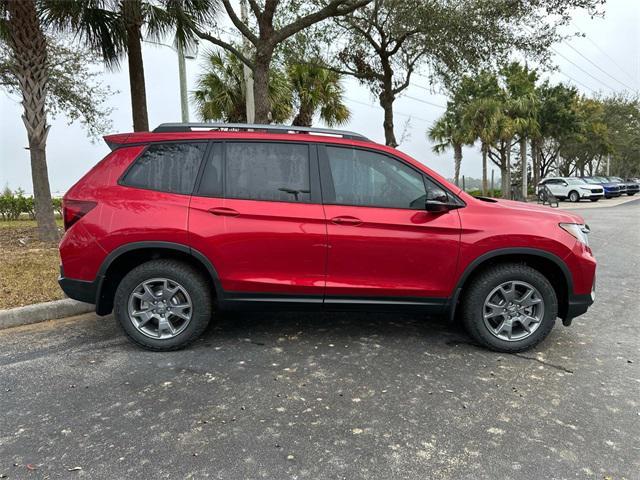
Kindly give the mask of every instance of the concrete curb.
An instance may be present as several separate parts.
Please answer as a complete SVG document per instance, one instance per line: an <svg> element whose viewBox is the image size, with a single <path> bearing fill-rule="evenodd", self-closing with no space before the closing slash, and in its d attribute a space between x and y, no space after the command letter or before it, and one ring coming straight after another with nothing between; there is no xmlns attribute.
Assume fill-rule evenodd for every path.
<svg viewBox="0 0 640 480"><path fill-rule="evenodd" d="M0 310L0 329L4 329L12 327L31 324L49 320L59 319L84 313L94 311L95 307L94 305L70 299L66 299L41 303L4 310Z"/></svg>

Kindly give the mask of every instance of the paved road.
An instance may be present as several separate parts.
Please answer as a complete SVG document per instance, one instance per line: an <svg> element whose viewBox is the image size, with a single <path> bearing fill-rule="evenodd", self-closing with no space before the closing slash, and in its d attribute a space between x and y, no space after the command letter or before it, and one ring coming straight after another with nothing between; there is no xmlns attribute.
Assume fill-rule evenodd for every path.
<svg viewBox="0 0 640 480"><path fill-rule="evenodd" d="M640 265L640 204L636 202L619 207L583 211L593 229L592 244L600 262L597 304L569 329L559 323L545 343L536 350L515 356L495 354L475 347L461 329L414 316L359 314L254 314L237 321L224 321L189 350L166 354L144 352L127 343L110 318L89 316L3 331L0 336L0 473L12 478L102 478L337 479L517 479L640 479L640 338L638 328Z"/></svg>

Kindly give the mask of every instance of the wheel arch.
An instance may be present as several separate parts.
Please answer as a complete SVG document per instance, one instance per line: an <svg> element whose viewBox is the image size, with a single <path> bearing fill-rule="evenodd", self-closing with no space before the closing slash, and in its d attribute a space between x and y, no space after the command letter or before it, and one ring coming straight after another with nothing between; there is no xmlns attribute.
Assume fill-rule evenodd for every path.
<svg viewBox="0 0 640 480"><path fill-rule="evenodd" d="M123 277L132 269L139 265L148 261L160 258L175 258L191 265L203 273L211 282L214 287L216 298L221 298L222 290L217 270L208 258L200 252L186 245L172 242L154 241L144 241L131 243L118 247L109 254L102 263L97 275L99 280L96 297L96 314L101 315L108 315L113 309L113 302L116 289Z"/></svg>
<svg viewBox="0 0 640 480"><path fill-rule="evenodd" d="M542 273L552 284L558 298L558 316L563 319L567 316L569 299L569 295L573 292L573 282L571 273L566 264L557 256L549 252L532 248L507 248L488 252L475 259L466 267L457 283L451 302L449 312L449 318L453 320L458 307L459 300L465 289L476 276L486 269L498 264L507 263L519 263L528 265Z"/></svg>

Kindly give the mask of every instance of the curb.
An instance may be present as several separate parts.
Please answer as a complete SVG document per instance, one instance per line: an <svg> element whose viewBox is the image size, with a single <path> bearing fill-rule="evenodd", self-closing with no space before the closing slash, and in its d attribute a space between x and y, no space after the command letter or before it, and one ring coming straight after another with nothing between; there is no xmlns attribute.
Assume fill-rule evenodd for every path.
<svg viewBox="0 0 640 480"><path fill-rule="evenodd" d="M67 299L41 303L14 308L6 310L0 310L0 330L12 327L31 324L40 322L68 317L94 311L95 306L92 304L81 302L67 298Z"/></svg>

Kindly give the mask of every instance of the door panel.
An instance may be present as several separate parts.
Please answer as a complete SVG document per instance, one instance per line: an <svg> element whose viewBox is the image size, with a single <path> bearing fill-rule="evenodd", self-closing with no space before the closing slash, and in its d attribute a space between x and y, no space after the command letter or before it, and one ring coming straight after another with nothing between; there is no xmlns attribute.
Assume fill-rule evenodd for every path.
<svg viewBox="0 0 640 480"><path fill-rule="evenodd" d="M367 149L327 147L321 150L320 159L321 175L329 244L325 303L336 301L335 296L379 297L425 297L442 298L450 295L457 263L460 235L460 220L457 210L440 213L426 212L425 199L447 201L447 192L414 168L393 157Z"/></svg>
<svg viewBox="0 0 640 480"><path fill-rule="evenodd" d="M224 291L244 292L322 295L325 283L326 245L326 229L324 212L321 205L199 197L194 196L191 201L190 218L190 238L192 246L210 258L218 272Z"/></svg>
<svg viewBox="0 0 640 480"><path fill-rule="evenodd" d="M329 248L329 258L327 268L326 297L347 295L354 296L370 296L446 297L450 295L453 284L459 248L460 230L460 220L457 210L439 214L435 214L424 211L331 205L325 205L326 218L349 217L360 219L361 223L355 224L328 222Z"/></svg>
<svg viewBox="0 0 640 480"><path fill-rule="evenodd" d="M272 294L276 296L299 295L322 296L325 283L327 244L326 222L323 208L319 201L319 180L315 147L296 142L225 142L211 149L213 153L207 163L197 193L191 200L189 222L190 244L209 258L216 267L224 292ZM228 197L255 197L251 198L232 198Z"/></svg>

